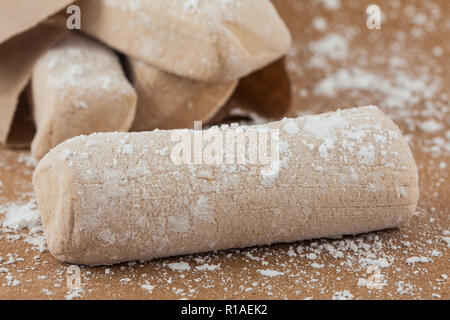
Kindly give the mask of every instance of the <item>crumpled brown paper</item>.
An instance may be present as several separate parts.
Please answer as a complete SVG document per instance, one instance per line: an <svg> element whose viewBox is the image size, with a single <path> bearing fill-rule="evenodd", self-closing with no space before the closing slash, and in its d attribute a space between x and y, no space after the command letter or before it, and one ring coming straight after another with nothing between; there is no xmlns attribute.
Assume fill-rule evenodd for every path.
<svg viewBox="0 0 450 320"><path fill-rule="evenodd" d="M15 138L9 136L14 117L19 101L19 97L27 85L30 79L33 66L38 57L50 46L60 40L68 33L67 29L62 27L54 21L49 21L43 23L36 27L7 41L0 45L0 143L4 145L8 143L8 139L14 145Z"/></svg>
<svg viewBox="0 0 450 320"><path fill-rule="evenodd" d="M13 37L35 26L40 22L62 9L74 1L75 0L0 0L0 44Z"/></svg>

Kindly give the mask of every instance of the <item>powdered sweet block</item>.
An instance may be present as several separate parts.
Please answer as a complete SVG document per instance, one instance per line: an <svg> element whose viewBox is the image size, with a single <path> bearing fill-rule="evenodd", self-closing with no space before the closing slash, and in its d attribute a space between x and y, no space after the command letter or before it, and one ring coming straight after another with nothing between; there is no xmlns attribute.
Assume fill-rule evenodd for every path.
<svg viewBox="0 0 450 320"><path fill-rule="evenodd" d="M59 143L74 136L96 132L117 131L128 131L134 118L137 98L134 90L124 75L119 60L113 51L85 37L72 33L68 38L57 44L40 57L35 66L33 72L31 90L31 96L37 132L32 144L32 155L38 159Z"/></svg>
<svg viewBox="0 0 450 320"><path fill-rule="evenodd" d="M33 182L49 248L54 257L66 262L85 264L106 264L130 260L148 259L213 250L359 233L400 226L413 215L418 199L418 179L417 168L407 142L396 125L376 107L363 107L250 127L228 126L211 128L205 131L189 130L156 131L143 133L107 133L73 138L57 146L41 160L35 172ZM228 136L251 135L258 135L258 143L239 144L220 153L221 147L229 145ZM259 148L269 141L261 138L270 133L270 160L263 162ZM220 144L211 143L210 137L221 137L225 137ZM240 160L239 146L245 146L244 153L249 156ZM179 157L184 148L189 149L188 157ZM250 161L255 152L259 153L257 162ZM198 147L199 141L204 143L203 148Z"/></svg>

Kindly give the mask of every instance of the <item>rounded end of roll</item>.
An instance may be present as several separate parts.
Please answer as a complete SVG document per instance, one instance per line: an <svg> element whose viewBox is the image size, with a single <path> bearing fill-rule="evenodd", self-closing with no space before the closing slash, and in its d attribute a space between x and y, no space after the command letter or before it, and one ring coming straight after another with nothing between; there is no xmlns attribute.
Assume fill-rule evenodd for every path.
<svg viewBox="0 0 450 320"><path fill-rule="evenodd" d="M399 227L407 223L412 217L416 211L419 198L419 178L418 169L411 149L407 140L396 123L393 122L391 118L384 114L378 107L372 106L364 107L371 109L375 112L379 113L383 119L389 135L394 139L395 143L396 157L396 166L402 173L398 175L401 176L401 180L395 189L395 193L393 196L398 202L397 210L394 210L395 214L392 218L391 227Z"/></svg>
<svg viewBox="0 0 450 320"><path fill-rule="evenodd" d="M74 219L72 212L73 171L59 159L60 153L55 151L56 147L40 161L33 175L33 185L47 243L49 250L53 256L62 261L68 261L70 249L72 246L72 235Z"/></svg>

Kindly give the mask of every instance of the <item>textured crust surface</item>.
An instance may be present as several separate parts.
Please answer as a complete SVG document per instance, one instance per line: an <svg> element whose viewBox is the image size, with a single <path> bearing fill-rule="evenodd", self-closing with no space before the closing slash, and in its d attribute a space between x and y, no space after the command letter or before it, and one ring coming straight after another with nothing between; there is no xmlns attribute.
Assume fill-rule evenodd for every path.
<svg viewBox="0 0 450 320"><path fill-rule="evenodd" d="M187 135L195 134L190 130L158 131L147 133L108 133L74 138L59 145L43 158L36 169L33 181L50 251L56 257L65 262L91 264L106 264L130 260L145 259L228 248L366 232L399 226L412 216L418 199L418 183L417 168L407 143L396 125L375 107L363 107L319 115L281 121L242 129L253 128L259 130L278 129L280 140L280 160L269 174L260 165L178 165L171 161L171 135L175 132ZM208 129L226 132L230 127Z"/></svg>
<svg viewBox="0 0 450 320"><path fill-rule="evenodd" d="M96 1L84 0L79 3L83 13L83 21L82 30L100 39L111 46L129 55L147 62L160 69L185 77L197 80L217 81L221 82L235 80L270 63L286 53L291 45L291 39L288 29L269 0L248 0L216 1L202 0L196 1L174 0L100 0Z"/></svg>
<svg viewBox="0 0 450 320"><path fill-rule="evenodd" d="M113 51L83 36L71 34L68 38L58 43L39 58L33 70L31 92L34 115L37 128L37 132L32 144L32 150L33 156L39 159L53 147L65 140L78 135L107 131L128 131L134 118L137 98L134 90L126 78L124 74L118 58Z"/></svg>
<svg viewBox="0 0 450 320"><path fill-rule="evenodd" d="M129 66L137 93L138 97L136 116L132 127L132 131L149 131L157 128L162 129L192 128L194 121L209 121L226 102L232 94L237 85L238 80L222 83L209 83L186 79L157 69L143 62L136 59L129 59Z"/></svg>

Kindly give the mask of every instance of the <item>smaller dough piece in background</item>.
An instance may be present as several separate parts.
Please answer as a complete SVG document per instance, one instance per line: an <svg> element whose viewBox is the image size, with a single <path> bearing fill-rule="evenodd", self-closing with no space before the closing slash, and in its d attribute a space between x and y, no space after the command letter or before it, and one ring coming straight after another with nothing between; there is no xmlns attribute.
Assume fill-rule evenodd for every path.
<svg viewBox="0 0 450 320"><path fill-rule="evenodd" d="M17 110L20 99L21 111L28 108L23 92L30 80L33 67L38 58L50 47L67 36L67 30L56 21L50 19L36 27L7 41L0 45L0 139L0 143L9 147L28 147L31 139L27 142L26 139L16 137L17 133L21 133L13 128L19 115Z"/></svg>
<svg viewBox="0 0 450 320"><path fill-rule="evenodd" d="M136 92L126 78L119 60L115 53L106 47L88 38L78 34L71 34L68 38L58 43L39 58L33 70L31 89L29 94L33 111L37 132L32 143L32 154L37 160L43 156L53 147L67 139L76 136L96 132L119 131L128 131L134 118L137 99Z"/></svg>
<svg viewBox="0 0 450 320"><path fill-rule="evenodd" d="M195 80L221 82L235 80L265 66L286 54L291 45L291 37L288 29L269 0L221 1L200 0L196 1L174 0L154 0L150 1L132 0L127 1L115 0L79 1L83 14L82 31L86 32L125 54L149 63L162 70Z"/></svg>
<svg viewBox="0 0 450 320"><path fill-rule="evenodd" d="M136 116L132 127L132 131L149 131L155 129L165 129L192 128L194 121L209 121L227 101L234 91L237 85L238 80L221 83L210 83L183 78L176 75L161 71L138 59L130 58L128 61L129 72L136 89L138 97Z"/></svg>
<svg viewBox="0 0 450 320"><path fill-rule="evenodd" d="M35 26L39 23L67 6L75 0L41 0L37 1L29 0L0 0L0 43L1 43Z"/></svg>

